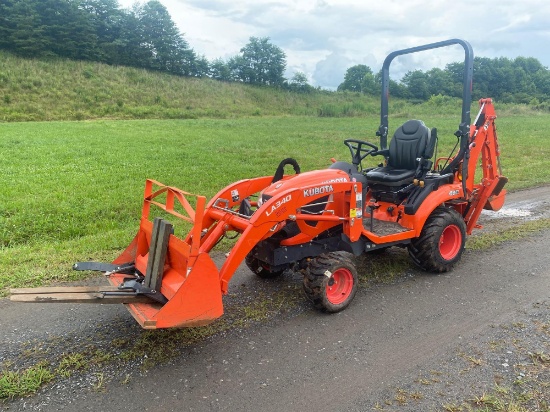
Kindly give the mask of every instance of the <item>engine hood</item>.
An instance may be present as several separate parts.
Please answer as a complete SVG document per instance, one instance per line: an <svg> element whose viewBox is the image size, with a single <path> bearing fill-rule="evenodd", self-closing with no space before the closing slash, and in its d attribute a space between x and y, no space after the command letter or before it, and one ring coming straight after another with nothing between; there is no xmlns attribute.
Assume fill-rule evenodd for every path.
<svg viewBox="0 0 550 412"><path fill-rule="evenodd" d="M307 172L296 175L285 176L282 180L276 182L267 187L262 193L262 198L270 198L278 194L290 189L302 188L330 183L335 183L348 182L351 180L349 175L345 171L334 169L325 169L323 170L319 170Z"/></svg>

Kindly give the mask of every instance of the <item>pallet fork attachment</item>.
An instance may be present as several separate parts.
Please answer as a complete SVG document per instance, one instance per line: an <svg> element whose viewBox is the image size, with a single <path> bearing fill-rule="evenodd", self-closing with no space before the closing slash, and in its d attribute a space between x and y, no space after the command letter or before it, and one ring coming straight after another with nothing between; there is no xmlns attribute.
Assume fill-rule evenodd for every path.
<svg viewBox="0 0 550 412"><path fill-rule="evenodd" d="M135 262L136 273L143 276L142 286L165 298L166 302L127 303L126 307L143 328L149 329L175 327L201 326L212 322L223 314L223 309L218 269L208 254L199 252L201 233L201 226L204 214L206 199L202 196L196 196L173 187L165 186L153 180L146 180L142 214L139 231L126 249L113 263L120 264L127 262ZM153 224L149 219L151 206L155 206L169 214L193 225L188 242L183 241L173 234L172 226L163 219L156 218ZM110 284L119 287L126 283L127 275L115 273L108 277ZM195 210L190 204L191 197L195 199Z"/></svg>
<svg viewBox="0 0 550 412"><path fill-rule="evenodd" d="M74 270L103 270L112 287L64 287L11 289L11 300L30 302L76 302L99 303L123 303L142 327L146 329L201 326L212 322L223 314L223 309L218 268L207 253L199 252L201 229L206 199L201 196L195 196L175 188L163 185L153 180L147 180L145 190L140 227L132 242L112 264L92 262L75 263ZM156 206L165 212L193 225L188 243L174 236L172 225L163 219L157 218L153 222L149 221L150 206ZM192 207L189 201L191 197L195 198L196 208Z"/></svg>

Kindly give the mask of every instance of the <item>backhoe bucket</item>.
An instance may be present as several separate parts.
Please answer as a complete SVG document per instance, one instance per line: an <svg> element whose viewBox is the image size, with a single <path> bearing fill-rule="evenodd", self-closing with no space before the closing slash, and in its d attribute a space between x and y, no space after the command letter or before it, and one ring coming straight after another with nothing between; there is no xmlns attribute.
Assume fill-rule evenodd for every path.
<svg viewBox="0 0 550 412"><path fill-rule="evenodd" d="M504 185L509 181L506 177L500 176L495 188L491 196L487 200L484 206L484 209L493 211L497 211L501 209L504 204L505 199L507 191L503 189Z"/></svg>
<svg viewBox="0 0 550 412"><path fill-rule="evenodd" d="M212 322L223 314L222 296L218 268L207 253L199 253L201 230L206 198L192 195L178 189L162 185L152 180L147 180L145 190L143 211L139 231L129 246L113 263L121 265L130 262L134 262L136 273L144 276L143 280L138 286L138 291L152 298L151 302L126 303L124 304L144 329L202 326ZM193 224L188 242L174 236L172 225L163 219L155 218L154 223L148 220L151 205L155 205L170 214ZM113 273L108 278L112 285L120 287L132 281L127 274ZM196 210L187 202L190 196L196 197ZM155 186L161 188L154 191ZM159 200L165 196L164 201Z"/></svg>

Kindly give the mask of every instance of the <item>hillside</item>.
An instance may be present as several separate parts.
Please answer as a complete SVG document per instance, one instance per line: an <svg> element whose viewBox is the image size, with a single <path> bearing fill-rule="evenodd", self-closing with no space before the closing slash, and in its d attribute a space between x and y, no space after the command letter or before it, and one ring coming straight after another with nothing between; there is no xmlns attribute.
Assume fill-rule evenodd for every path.
<svg viewBox="0 0 550 412"><path fill-rule="evenodd" d="M0 121L39 121L58 120L163 118L178 119L207 117L212 118L225 118L267 115L288 115L339 116L379 112L379 100L354 93L334 93L323 91L315 91L311 93L299 93L233 83L226 83L205 78L189 78L132 68L111 66L103 64L60 59L50 60L37 60L20 58L5 52L0 52Z"/></svg>
<svg viewBox="0 0 550 412"><path fill-rule="evenodd" d="M335 92L315 90L309 93L294 92L287 90L218 81L207 78L191 78L127 67L61 59L40 60L22 58L0 51L0 122L108 119L185 119L208 118L237 118L253 116L308 116L331 117L378 116L380 108L379 98L352 92ZM443 96L433 96L426 102L417 105L394 97L390 101L390 116L407 117L455 114L459 116L461 104L460 99ZM522 104L504 104L497 102L500 114L542 114L537 106ZM472 113L477 112L477 101L472 103Z"/></svg>

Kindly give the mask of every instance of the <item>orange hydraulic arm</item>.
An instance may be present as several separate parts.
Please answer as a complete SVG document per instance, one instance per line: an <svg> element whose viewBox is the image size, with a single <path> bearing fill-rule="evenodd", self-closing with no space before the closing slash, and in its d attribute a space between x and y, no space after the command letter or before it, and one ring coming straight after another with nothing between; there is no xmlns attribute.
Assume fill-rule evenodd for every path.
<svg viewBox="0 0 550 412"><path fill-rule="evenodd" d="M465 185L467 191L466 196L468 203L465 216L465 220L467 224L467 233L470 234L476 225L482 209L486 209L496 211L500 209L504 203L506 192L503 188L508 179L502 175L500 163L500 153L495 122L497 116L491 99L480 99L480 109L474 124L470 127L469 150L469 157L464 158L467 162L467 175ZM477 168L481 163L482 175L481 179L477 184L475 181Z"/></svg>
<svg viewBox="0 0 550 412"><path fill-rule="evenodd" d="M146 293L160 292L166 301L127 302L126 306L139 323L146 329L177 327L200 326L211 322L223 314L222 294L227 293L229 282L239 265L258 242L271 236L282 228L289 220L301 225L308 221L318 223L304 231L304 242L315 238L320 232L337 225L343 225L344 233L354 242L360 237L362 227L357 199L362 189L360 183L349 181L345 172L338 169L300 174L303 185L284 187L289 178L285 176L278 184L284 189L262 203L251 200L253 195L271 185L273 177L262 177L239 181L223 189L206 205L206 199L160 183L147 179L140 228L133 241L113 263L120 265L132 263L145 280L154 276L150 266L157 266L159 285ZM155 225L150 220L151 205L193 226L184 240L166 232L165 252L155 246ZM229 232L239 233L240 237L219 269L209 255L210 250ZM304 214L302 208L309 203L316 201L330 193L326 210L319 214ZM113 272L107 276L113 286L124 287L132 276L122 272ZM239 207L243 201L250 201L251 213L246 215ZM319 177L328 176L329 183L319 183Z"/></svg>

